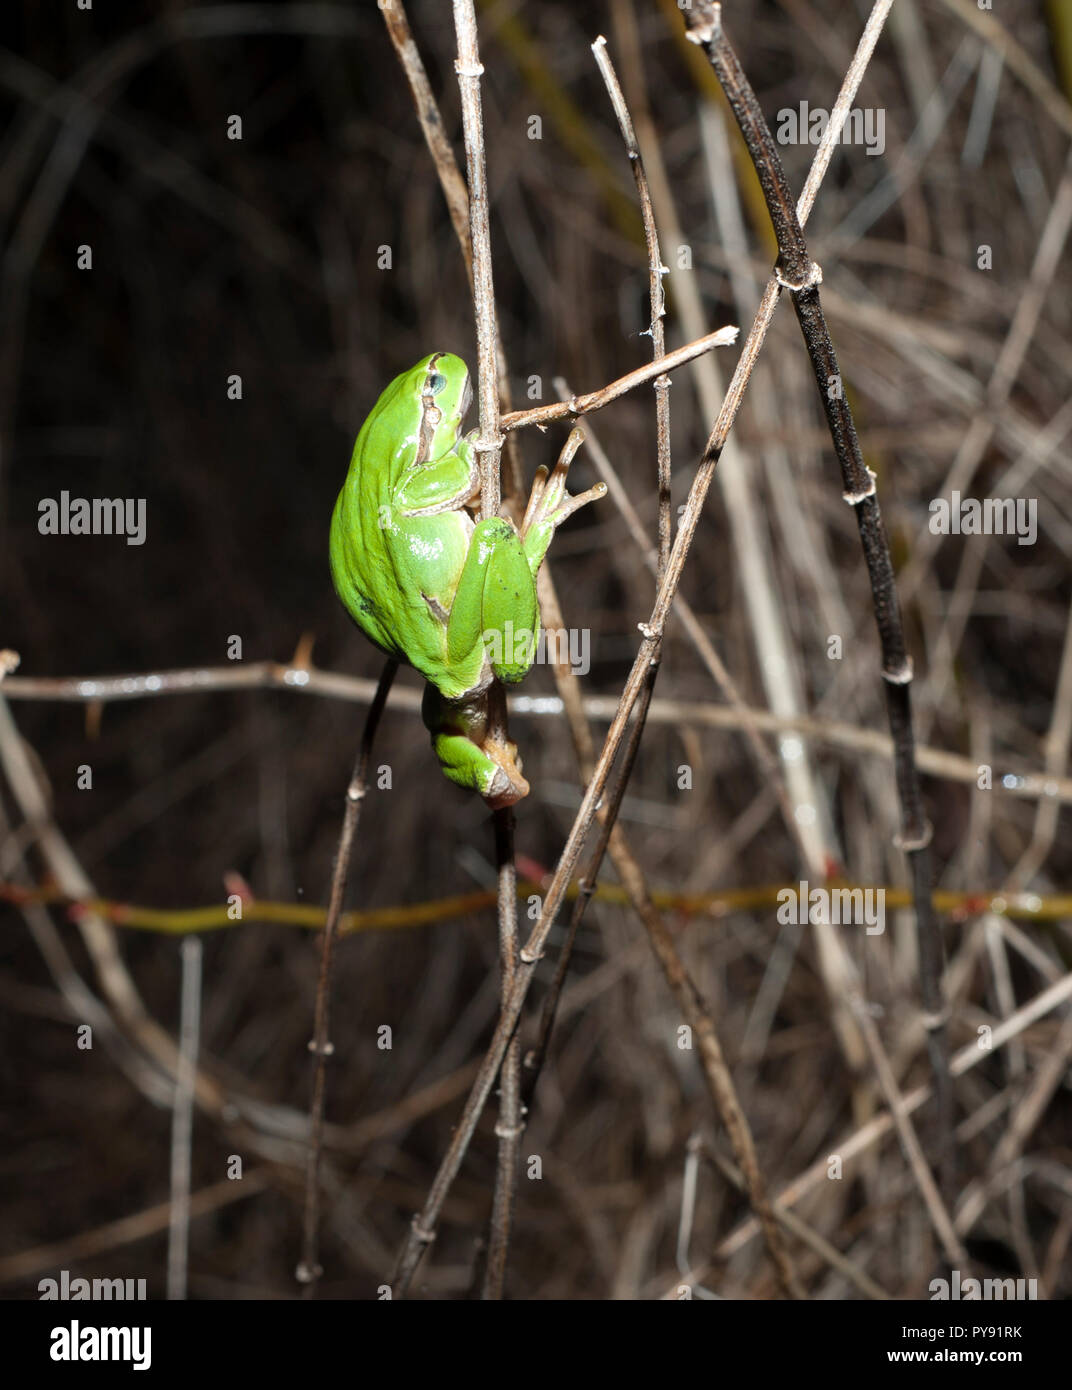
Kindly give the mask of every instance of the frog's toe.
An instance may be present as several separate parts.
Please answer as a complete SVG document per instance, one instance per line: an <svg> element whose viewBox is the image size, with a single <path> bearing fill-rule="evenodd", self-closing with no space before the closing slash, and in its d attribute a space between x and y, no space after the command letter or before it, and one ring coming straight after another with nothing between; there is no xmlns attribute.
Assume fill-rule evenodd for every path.
<svg viewBox="0 0 1072 1390"><path fill-rule="evenodd" d="M488 788L482 794L489 807L494 810L503 809L514 805L528 795L530 790L528 782L515 770L515 776L511 777L503 767L497 767Z"/></svg>
<svg viewBox="0 0 1072 1390"><path fill-rule="evenodd" d="M460 733L433 733L432 743L444 775L459 786L471 788L478 791L492 809L500 809L517 803L529 793L529 785L523 776L515 744L485 737L480 744Z"/></svg>

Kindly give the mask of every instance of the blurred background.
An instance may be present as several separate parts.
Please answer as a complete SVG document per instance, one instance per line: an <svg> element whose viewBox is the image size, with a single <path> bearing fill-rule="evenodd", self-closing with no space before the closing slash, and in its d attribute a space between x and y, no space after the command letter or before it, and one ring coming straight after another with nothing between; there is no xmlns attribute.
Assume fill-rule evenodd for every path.
<svg viewBox="0 0 1072 1390"><path fill-rule="evenodd" d="M363 703L293 686L61 700L39 681L290 662L376 681L382 661L333 596L327 564L328 522L358 428L388 380L434 349L475 357L466 272L406 83L374 4L43 6L11 0L1 22L0 644L22 659L8 680L0 800L0 1070L3 1076L0 1284L6 1297L36 1297L40 1277L141 1277L162 1298L166 1270L172 1044L179 1018L180 939L18 896L34 886L159 910L221 904L236 887L263 900L324 906ZM1072 22L1066 5L1009 0L997 21L961 0L898 0L854 105L882 116L883 150L845 144L835 155L807 227L845 382L880 494L903 601L938 888L973 896L944 919L954 1049L970 1045L1072 969L1067 758L1072 721L1069 221L1072 217ZM779 308L687 562L681 592L749 707L781 718L761 736L786 777L794 826L683 623L670 621L654 707L620 817L674 937L718 1027L771 1191L778 1192L883 1109L871 1071L833 1025L839 1003L810 928L787 932L772 903L703 912L679 897L796 883L816 861L855 885L906 885L873 613L860 548L791 306ZM479 5L495 287L516 406L599 387L650 359L647 259L631 170L589 45L604 32L641 137L666 264L668 348L730 322L747 332L774 259L769 221L716 83L671 0ZM737 1237L749 1208L704 1151L728 1152L660 970L629 909L597 898L587 912L522 1151L542 1158L542 1178L521 1177L507 1285L510 1298L661 1298L687 1283L728 1297L771 1298L778 1292L759 1240ZM433 1176L498 1013L496 918L492 908L344 938L336 955L320 1296L374 1298ZM318 940L296 924L245 922L206 933L188 1274L191 1298L295 1297ZM1062 1001L959 1079L961 1233L980 1272L1040 1279L1040 1298L1072 1293L1072 1037ZM418 905L495 885L491 823L483 802L442 779L415 710L398 702L384 715L375 755L393 781L367 801L350 875L348 907ZM799 1216L889 1296L925 1297L941 1253L896 1139L888 1135L799 1196ZM600 740L654 601L654 580L610 497L565 525L548 560L569 627L591 633L585 694L608 697L593 723ZM784 113L831 108L870 7L848 0L724 4L728 32L776 135ZM927 1081L911 913L891 910L884 935L840 929L903 1089ZM519 711L510 724L534 791L518 809L518 861L530 879L552 871L579 801L577 762L562 715ZM415 1289L436 1299L471 1297L495 1174L494 1107L488 1108ZM646 386L589 420L650 536L656 525L654 405ZM675 508L684 501L737 351L723 348L702 369L677 371L671 395ZM955 486L966 496L1035 499L1038 537L933 535L929 507ZM40 503L69 496L145 499L146 540L40 534ZM464 161L449 6L413 0L408 17L456 155ZM810 1297L861 1297L860 1283L804 1242L789 1245ZM560 425L519 438L525 486L566 437ZM816 151L799 131L778 146L796 193ZM1034 899L1026 919L987 912L986 895L1006 890ZM599 477L585 449L572 469L575 491ZM537 666L522 693L552 696L551 671ZM531 996L534 1018L554 965L552 949Z"/></svg>

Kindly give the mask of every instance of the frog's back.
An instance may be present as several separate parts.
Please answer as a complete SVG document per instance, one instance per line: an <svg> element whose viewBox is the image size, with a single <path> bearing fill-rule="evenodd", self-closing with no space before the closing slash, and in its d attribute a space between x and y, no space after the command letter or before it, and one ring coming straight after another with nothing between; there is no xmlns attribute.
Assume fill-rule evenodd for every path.
<svg viewBox="0 0 1072 1390"><path fill-rule="evenodd" d="M410 664L431 680L446 661L446 617L465 555L471 524L459 526L459 513L417 517L400 515L389 483L403 474L416 454L418 441L415 433L400 439L390 409L392 394L406 389L409 373L390 384L356 439L348 473L335 505L330 534L330 560L335 592L366 635L384 651ZM420 575L409 572L415 555L419 558ZM389 605L381 596L390 592Z"/></svg>
<svg viewBox="0 0 1072 1390"><path fill-rule="evenodd" d="M392 568L381 509L389 504L389 497L383 490L384 461L401 446L378 408L367 418L355 442L348 473L335 504L330 531L330 563L335 590L343 604L368 637L388 653L404 659L395 623L376 598Z"/></svg>

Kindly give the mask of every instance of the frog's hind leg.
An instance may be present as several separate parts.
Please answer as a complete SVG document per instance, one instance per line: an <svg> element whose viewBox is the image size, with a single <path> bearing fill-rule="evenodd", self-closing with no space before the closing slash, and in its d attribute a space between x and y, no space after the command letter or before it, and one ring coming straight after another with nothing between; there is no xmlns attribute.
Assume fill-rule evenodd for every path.
<svg viewBox="0 0 1072 1390"><path fill-rule="evenodd" d="M476 524L453 602L447 629L447 661L452 670L462 671L470 689L477 652L486 657L488 669L500 680L513 684L523 678L534 661L539 630L538 604L522 542L510 520L490 517Z"/></svg>

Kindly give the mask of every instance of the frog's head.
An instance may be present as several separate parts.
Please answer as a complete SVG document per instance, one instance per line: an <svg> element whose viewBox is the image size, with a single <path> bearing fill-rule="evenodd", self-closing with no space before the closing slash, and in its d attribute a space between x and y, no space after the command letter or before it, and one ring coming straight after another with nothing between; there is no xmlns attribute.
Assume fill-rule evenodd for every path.
<svg viewBox="0 0 1072 1390"><path fill-rule="evenodd" d="M407 391L419 400L421 425L420 429L421 445L420 454L425 458L435 458L451 447L460 435L462 423L468 411L472 398L472 391L468 369L460 357L446 352L436 352L419 362L406 377Z"/></svg>

